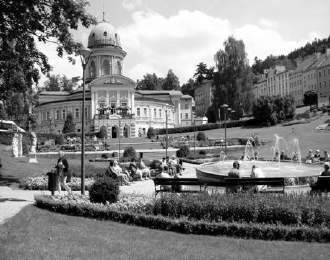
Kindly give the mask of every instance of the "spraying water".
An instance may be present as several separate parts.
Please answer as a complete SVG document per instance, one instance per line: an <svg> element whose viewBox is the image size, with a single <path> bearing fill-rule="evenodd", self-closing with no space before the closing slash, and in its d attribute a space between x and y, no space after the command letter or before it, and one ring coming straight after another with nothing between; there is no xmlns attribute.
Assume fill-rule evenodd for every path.
<svg viewBox="0 0 330 260"><path fill-rule="evenodd" d="M246 143L244 152L243 161L255 160L256 159L255 156L256 153L255 153L254 149L251 138L249 138Z"/></svg>

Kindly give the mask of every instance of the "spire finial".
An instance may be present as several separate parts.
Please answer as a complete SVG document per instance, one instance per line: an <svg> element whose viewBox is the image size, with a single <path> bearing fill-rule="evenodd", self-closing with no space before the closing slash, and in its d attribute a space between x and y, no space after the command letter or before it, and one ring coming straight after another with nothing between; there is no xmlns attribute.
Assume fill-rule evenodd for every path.
<svg viewBox="0 0 330 260"><path fill-rule="evenodd" d="M103 1L103 9L102 14L103 16L102 21L105 22L105 17L104 4L104 0Z"/></svg>

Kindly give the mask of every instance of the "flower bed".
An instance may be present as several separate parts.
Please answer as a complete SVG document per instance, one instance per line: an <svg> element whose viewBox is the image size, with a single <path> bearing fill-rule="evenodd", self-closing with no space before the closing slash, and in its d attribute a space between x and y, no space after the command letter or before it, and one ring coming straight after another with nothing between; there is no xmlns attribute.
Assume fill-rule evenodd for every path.
<svg viewBox="0 0 330 260"><path fill-rule="evenodd" d="M33 190L48 190L48 176L46 175L41 175L43 176L31 177L27 177L22 179L19 186L24 189ZM81 189L81 179L77 177L71 177L71 182L67 183L70 188L74 191L77 191ZM85 189L88 190L94 182L94 178L85 178Z"/></svg>
<svg viewBox="0 0 330 260"><path fill-rule="evenodd" d="M191 234L222 235L244 238L248 238L270 240L307 241L330 242L330 230L327 228L317 228L305 226L289 226L277 224L268 224L229 222L211 222L200 220L196 221L185 218L172 218L160 215L153 215L150 211L152 208L152 201L133 203L134 206L127 206L132 204L132 201L127 201L123 200L110 205L105 204L95 204L88 202L88 198L59 198L48 196L35 196L36 206L46 209L65 214L111 220L119 222L152 228Z"/></svg>

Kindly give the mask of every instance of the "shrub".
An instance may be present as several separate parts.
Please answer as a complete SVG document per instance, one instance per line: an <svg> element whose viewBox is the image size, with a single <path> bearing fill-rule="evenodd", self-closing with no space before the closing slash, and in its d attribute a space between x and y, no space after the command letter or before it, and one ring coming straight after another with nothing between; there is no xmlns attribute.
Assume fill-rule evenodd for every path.
<svg viewBox="0 0 330 260"><path fill-rule="evenodd" d="M150 168L153 169L160 169L161 165L161 162L158 160L153 160L150 164Z"/></svg>
<svg viewBox="0 0 330 260"><path fill-rule="evenodd" d="M101 130L97 133L97 137L101 139L107 138L107 128L104 126L103 126L99 129Z"/></svg>
<svg viewBox="0 0 330 260"><path fill-rule="evenodd" d="M65 139L63 135L59 135L57 136L56 136L55 140L55 144L58 145L63 145L65 143Z"/></svg>
<svg viewBox="0 0 330 260"><path fill-rule="evenodd" d="M172 231L189 234L218 235L223 235L235 237L246 238L270 240L305 241L330 242L330 230L327 228L316 228L305 226L286 226L278 224L274 225L266 224L228 222L222 221L218 223L203 221L192 221L185 218L175 219L159 215L142 214L150 211L149 207L133 206L128 205L116 206L117 203L109 205L96 204L83 202L84 203L77 203L81 198L74 198L74 200L57 200L50 196L39 195L35 197L36 207L47 209L59 213L80 216L90 217L115 221L127 224L133 224L154 229L163 229L168 231Z"/></svg>
<svg viewBox="0 0 330 260"><path fill-rule="evenodd" d="M190 152L189 146L183 145L185 146L183 146L178 150L176 152L176 156L180 158L183 158L188 156Z"/></svg>
<svg viewBox="0 0 330 260"><path fill-rule="evenodd" d="M91 187L89 193L91 203L92 202L105 204L106 202L113 203L117 201L118 201L119 189L119 185L117 181L109 177L106 176L97 178L95 182Z"/></svg>
<svg viewBox="0 0 330 260"><path fill-rule="evenodd" d="M108 154L102 154L101 157L103 159L107 159L108 158Z"/></svg>
<svg viewBox="0 0 330 260"><path fill-rule="evenodd" d="M206 136L204 132L198 132L197 136L196 137L197 140L200 141L206 141L207 140Z"/></svg>
<svg viewBox="0 0 330 260"><path fill-rule="evenodd" d="M156 131L153 127L149 127L147 133L147 137L150 139L154 138L156 135Z"/></svg>
<svg viewBox="0 0 330 260"><path fill-rule="evenodd" d="M205 150L200 150L199 153L201 155L206 155L207 154Z"/></svg>
<svg viewBox="0 0 330 260"><path fill-rule="evenodd" d="M129 159L136 158L137 157L136 152L136 150L132 147L126 147L123 153L123 157L127 158L125 159Z"/></svg>

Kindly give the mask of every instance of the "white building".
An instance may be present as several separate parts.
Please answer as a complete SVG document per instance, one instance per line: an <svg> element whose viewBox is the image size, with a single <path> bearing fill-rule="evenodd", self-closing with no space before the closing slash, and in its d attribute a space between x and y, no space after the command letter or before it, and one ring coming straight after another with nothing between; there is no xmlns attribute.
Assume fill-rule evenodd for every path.
<svg viewBox="0 0 330 260"><path fill-rule="evenodd" d="M180 91L135 91L136 83L123 75L123 61L127 53L122 49L119 36L112 25L104 21L95 26L91 31L88 40L88 46L91 50L91 55L87 64L85 73L86 77L86 86L85 121L87 132L98 132L102 126L106 127L108 134L111 138L117 138L119 133L125 137L134 137L146 134L149 127L158 128L166 128L166 120L169 127L176 127L190 125L192 113L192 96L183 95ZM37 117L37 132L48 132L61 133L68 114L71 113L75 124L77 133L81 131L81 127L82 89L80 88L70 93L62 91L58 92L50 92L44 91L39 94L39 103L35 110Z"/></svg>

